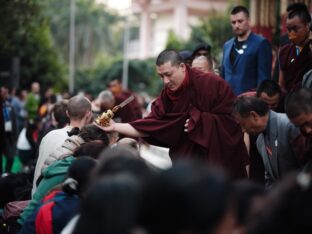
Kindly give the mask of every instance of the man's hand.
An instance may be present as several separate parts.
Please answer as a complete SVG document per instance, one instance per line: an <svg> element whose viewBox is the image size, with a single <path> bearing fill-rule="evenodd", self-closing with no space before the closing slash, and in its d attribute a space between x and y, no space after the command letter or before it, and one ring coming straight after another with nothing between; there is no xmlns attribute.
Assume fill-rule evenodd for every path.
<svg viewBox="0 0 312 234"><path fill-rule="evenodd" d="M98 127L106 132L110 132L115 131L115 122L111 119L110 118L109 126L103 127L105 126L101 126L94 121L93 124L94 124Z"/></svg>
<svg viewBox="0 0 312 234"><path fill-rule="evenodd" d="M184 132L188 132L188 129L189 119L187 119L184 125Z"/></svg>

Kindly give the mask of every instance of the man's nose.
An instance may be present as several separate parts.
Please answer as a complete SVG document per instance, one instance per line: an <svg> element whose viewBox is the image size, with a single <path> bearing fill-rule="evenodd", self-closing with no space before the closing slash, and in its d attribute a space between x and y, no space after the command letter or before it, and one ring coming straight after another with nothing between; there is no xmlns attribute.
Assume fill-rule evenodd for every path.
<svg viewBox="0 0 312 234"><path fill-rule="evenodd" d="M170 83L169 82L169 81L168 77L164 76L163 80L164 84Z"/></svg>
<svg viewBox="0 0 312 234"><path fill-rule="evenodd" d="M236 28L240 27L239 26L239 23L237 22L232 25Z"/></svg>

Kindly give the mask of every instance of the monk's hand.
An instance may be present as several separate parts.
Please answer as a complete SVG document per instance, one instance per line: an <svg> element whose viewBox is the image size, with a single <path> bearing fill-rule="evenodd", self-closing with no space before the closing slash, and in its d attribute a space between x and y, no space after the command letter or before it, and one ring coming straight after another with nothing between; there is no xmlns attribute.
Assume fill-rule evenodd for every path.
<svg viewBox="0 0 312 234"><path fill-rule="evenodd" d="M188 132L188 129L189 119L187 119L184 125L184 132Z"/></svg>
<svg viewBox="0 0 312 234"><path fill-rule="evenodd" d="M93 124L97 126L99 128L105 131L106 132L110 132L115 131L115 122L111 119L110 118L109 125L107 126L102 126L97 123L94 121Z"/></svg>

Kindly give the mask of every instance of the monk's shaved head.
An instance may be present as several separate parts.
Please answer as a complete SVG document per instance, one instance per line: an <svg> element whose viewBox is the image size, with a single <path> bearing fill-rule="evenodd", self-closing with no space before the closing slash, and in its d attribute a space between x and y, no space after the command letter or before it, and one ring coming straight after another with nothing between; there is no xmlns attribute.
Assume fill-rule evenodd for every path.
<svg viewBox="0 0 312 234"><path fill-rule="evenodd" d="M174 66L179 66L182 62L183 64L183 60L182 58L176 50L171 49L167 49L163 51L158 55L156 62L156 65L159 66L160 66L168 62L171 62L171 65Z"/></svg>

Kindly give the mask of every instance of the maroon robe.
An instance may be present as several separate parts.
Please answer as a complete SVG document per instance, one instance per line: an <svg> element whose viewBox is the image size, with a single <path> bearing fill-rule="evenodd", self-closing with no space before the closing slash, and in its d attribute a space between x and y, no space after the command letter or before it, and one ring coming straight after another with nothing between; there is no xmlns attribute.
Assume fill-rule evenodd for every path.
<svg viewBox="0 0 312 234"><path fill-rule="evenodd" d="M120 118L122 123L127 123L142 118L142 113L140 105L137 100L136 97L134 100L124 107L117 112L114 118ZM123 90L121 94L117 96L115 96L116 105L120 104L122 102L132 95L134 94L129 91L127 91Z"/></svg>
<svg viewBox="0 0 312 234"><path fill-rule="evenodd" d="M309 43L307 43L297 57L296 50L296 46L293 44L288 44L282 47L279 53L280 68L283 72L284 76L284 85L287 92L295 90L301 87L302 78L306 72L312 69L312 57L309 46Z"/></svg>
<svg viewBox="0 0 312 234"><path fill-rule="evenodd" d="M231 113L234 101L236 97L226 82L221 78L213 74L209 74L187 68L189 79L188 87L186 87L179 97L178 101L172 102L167 94L166 88L162 90L161 94L153 104L151 114L145 118L129 123L137 130L150 136L145 138L148 143L170 148L169 154L172 159L193 157L207 161L211 164L215 164L224 167L233 177L237 178L246 177L246 172L245 167L248 163L248 154L243 139L243 134L240 127L235 121ZM189 117L189 123L188 132L184 132L184 124Z"/></svg>

